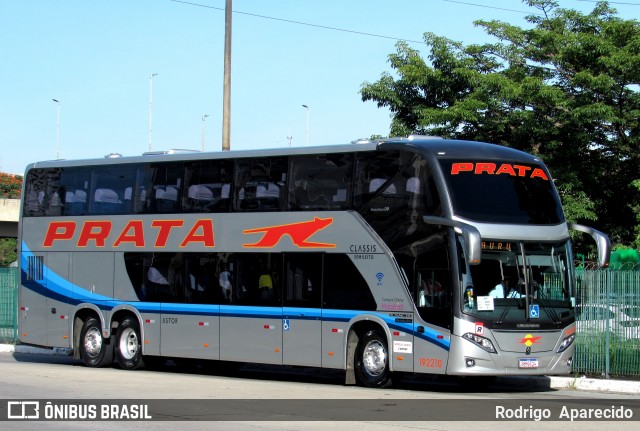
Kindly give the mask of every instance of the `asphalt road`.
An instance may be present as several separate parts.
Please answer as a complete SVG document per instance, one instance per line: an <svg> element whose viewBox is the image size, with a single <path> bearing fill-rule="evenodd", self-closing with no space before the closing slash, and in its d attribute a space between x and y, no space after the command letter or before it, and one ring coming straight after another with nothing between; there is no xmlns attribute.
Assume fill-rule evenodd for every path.
<svg viewBox="0 0 640 431"><path fill-rule="evenodd" d="M170 362L159 370L126 371L115 368L90 369L68 356L17 353L0 353L0 417L2 429L37 430L71 430L75 429L112 430L117 428L147 430L201 429L212 430L345 430L364 429L387 430L490 430L495 431L520 429L545 430L599 430L640 429L640 394L617 394L546 388L506 379L476 383L447 378L397 378L393 388L372 389L343 385L343 372L287 367L245 365L237 369L213 363L203 366L189 362L178 365ZM103 408L107 417L142 418L136 421L53 421L7 420L9 403L20 400L39 400L41 414L47 401L52 401L48 417L68 418L74 414L88 416L92 411L99 420ZM558 412L580 413L579 409L614 411L614 404L620 413L634 414L634 422L596 421L535 421L535 416L542 417L548 409L551 419L558 420ZM509 416L528 415L524 420L508 421ZM500 421L494 421L502 407Z"/></svg>

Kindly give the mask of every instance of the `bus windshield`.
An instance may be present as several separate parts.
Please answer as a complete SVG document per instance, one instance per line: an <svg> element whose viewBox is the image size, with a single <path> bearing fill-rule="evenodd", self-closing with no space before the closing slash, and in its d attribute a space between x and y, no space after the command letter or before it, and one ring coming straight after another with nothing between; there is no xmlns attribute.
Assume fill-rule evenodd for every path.
<svg viewBox="0 0 640 431"><path fill-rule="evenodd" d="M497 324L525 322L557 324L573 316L573 299L575 295L572 288L570 254L568 248L568 242L548 243L485 241L482 245L483 250L481 263L476 266L462 266L462 312Z"/></svg>
<svg viewBox="0 0 640 431"><path fill-rule="evenodd" d="M548 175L542 166L517 162L504 162L504 163L441 159L440 163L448 186L454 213L459 216L471 220L493 223L524 224L556 225L564 221L560 203Z"/></svg>

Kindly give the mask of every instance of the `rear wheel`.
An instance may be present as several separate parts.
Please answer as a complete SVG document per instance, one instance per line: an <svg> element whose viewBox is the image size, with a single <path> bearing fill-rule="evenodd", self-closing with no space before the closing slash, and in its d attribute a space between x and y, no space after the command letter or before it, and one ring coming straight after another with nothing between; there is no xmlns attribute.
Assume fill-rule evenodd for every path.
<svg viewBox="0 0 640 431"><path fill-rule="evenodd" d="M80 356L86 366L93 367L99 367L110 366L113 361L113 349L111 344L105 341L102 335L101 326L99 320L93 317L89 317L84 323L80 334L79 347Z"/></svg>
<svg viewBox="0 0 640 431"><path fill-rule="evenodd" d="M115 348L116 360L122 369L133 370L138 369L143 367L140 330L137 319L129 317L125 317L119 324L116 337Z"/></svg>
<svg viewBox="0 0 640 431"><path fill-rule="evenodd" d="M367 331L360 340L356 349L355 362L355 369L358 382L367 387L379 388L388 386L391 382L391 374L389 368L389 359L386 338L378 330Z"/></svg>

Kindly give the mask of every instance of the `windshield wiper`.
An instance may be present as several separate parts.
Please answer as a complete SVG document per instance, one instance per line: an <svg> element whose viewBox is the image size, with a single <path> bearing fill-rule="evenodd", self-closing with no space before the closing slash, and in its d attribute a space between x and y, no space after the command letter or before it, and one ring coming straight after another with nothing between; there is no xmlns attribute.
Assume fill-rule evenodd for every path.
<svg viewBox="0 0 640 431"><path fill-rule="evenodd" d="M502 324L508 312L514 303L519 306L520 305L517 296L513 296L513 292L518 292L517 286L516 285L516 289L512 289L506 294L505 299L508 299L507 304L504 308L504 309L496 323L497 324ZM519 281L518 285L521 284Z"/></svg>

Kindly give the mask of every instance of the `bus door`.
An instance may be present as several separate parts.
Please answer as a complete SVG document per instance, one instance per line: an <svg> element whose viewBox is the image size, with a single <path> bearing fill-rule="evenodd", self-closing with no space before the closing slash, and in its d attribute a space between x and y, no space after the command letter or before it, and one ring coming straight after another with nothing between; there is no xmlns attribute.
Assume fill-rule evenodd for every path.
<svg viewBox="0 0 640 431"><path fill-rule="evenodd" d="M412 294L416 303L419 316L414 323L415 330L414 343L415 348L414 361L414 371L419 372L437 374L444 374L447 366L452 315L452 287L453 279L450 262L449 249L445 241L439 245L433 246L418 254L414 261L413 278L411 282Z"/></svg>
<svg viewBox="0 0 640 431"><path fill-rule="evenodd" d="M283 363L289 365L312 366L321 366L322 351L321 334L322 328L321 313L322 253L290 253L285 255L284 274L282 335L283 343Z"/></svg>
<svg viewBox="0 0 640 431"><path fill-rule="evenodd" d="M219 282L223 295L220 310L220 360L282 364L282 311L281 298L278 288L280 277L281 265L276 260L278 254L238 253L221 259L219 270Z"/></svg>

